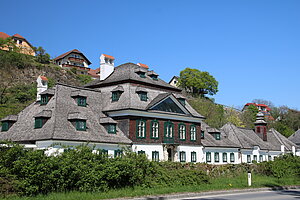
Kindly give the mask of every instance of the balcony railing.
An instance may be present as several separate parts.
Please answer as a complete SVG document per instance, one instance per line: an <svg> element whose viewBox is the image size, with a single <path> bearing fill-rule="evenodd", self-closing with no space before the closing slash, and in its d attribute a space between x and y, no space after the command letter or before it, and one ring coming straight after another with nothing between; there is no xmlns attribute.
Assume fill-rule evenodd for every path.
<svg viewBox="0 0 300 200"><path fill-rule="evenodd" d="M79 58L69 57L68 60L75 62L79 62L80 63L84 62L84 60Z"/></svg>

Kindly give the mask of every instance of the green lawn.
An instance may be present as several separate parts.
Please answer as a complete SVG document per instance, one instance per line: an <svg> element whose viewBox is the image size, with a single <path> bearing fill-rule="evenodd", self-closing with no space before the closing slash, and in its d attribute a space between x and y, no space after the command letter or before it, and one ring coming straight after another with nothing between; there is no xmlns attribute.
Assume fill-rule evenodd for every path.
<svg viewBox="0 0 300 200"><path fill-rule="evenodd" d="M107 192L97 193L84 193L80 192L58 193L52 193L46 196L41 195L34 197L10 197L5 199L14 200L56 200L60 199L67 200L87 200L106 199L126 197L135 197L149 195L156 195L176 193L195 192L200 192L216 190L222 190L239 189L248 188L247 183L247 173L239 176L233 177L224 177L213 179L212 178L209 184L205 184L189 186L162 187L148 188L140 188L140 187L121 189L115 190L111 190ZM281 186L290 185L300 185L300 179L295 177L279 179L272 177L263 176L254 174L252 177L252 186L249 188L267 187Z"/></svg>

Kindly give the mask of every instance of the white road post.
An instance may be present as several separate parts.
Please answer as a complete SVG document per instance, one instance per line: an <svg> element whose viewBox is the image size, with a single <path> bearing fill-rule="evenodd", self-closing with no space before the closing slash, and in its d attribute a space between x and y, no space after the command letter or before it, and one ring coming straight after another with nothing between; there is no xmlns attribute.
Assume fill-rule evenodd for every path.
<svg viewBox="0 0 300 200"><path fill-rule="evenodd" d="M248 171L248 185L250 188L251 184L251 179L252 179L251 175L251 171Z"/></svg>

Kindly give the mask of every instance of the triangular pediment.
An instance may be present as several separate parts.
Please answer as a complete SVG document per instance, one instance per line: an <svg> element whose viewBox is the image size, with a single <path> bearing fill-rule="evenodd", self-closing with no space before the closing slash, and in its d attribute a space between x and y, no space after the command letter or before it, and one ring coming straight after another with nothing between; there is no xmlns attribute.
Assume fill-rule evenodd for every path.
<svg viewBox="0 0 300 200"><path fill-rule="evenodd" d="M189 114L189 113L185 107L180 103L178 101L174 96L170 95L160 101L149 108L149 110L152 110L166 112L182 114Z"/></svg>

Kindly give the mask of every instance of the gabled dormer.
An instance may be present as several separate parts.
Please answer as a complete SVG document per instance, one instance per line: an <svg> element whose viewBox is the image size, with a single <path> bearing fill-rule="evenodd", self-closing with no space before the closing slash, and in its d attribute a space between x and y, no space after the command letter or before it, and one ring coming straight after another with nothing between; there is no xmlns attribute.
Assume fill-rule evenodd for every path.
<svg viewBox="0 0 300 200"><path fill-rule="evenodd" d="M42 105L46 105L54 95L55 94L55 90L53 89L49 89L45 91L40 94L41 98L40 103Z"/></svg>
<svg viewBox="0 0 300 200"><path fill-rule="evenodd" d="M207 127L206 129L208 133L212 135L216 140L221 140L221 134L220 130L219 130L215 128Z"/></svg>
<svg viewBox="0 0 300 200"><path fill-rule="evenodd" d="M111 96L112 102L118 101L120 99L121 95L124 91L124 88L122 86L118 85L117 87L112 90L112 98Z"/></svg>
<svg viewBox="0 0 300 200"><path fill-rule="evenodd" d="M140 68L135 69L135 73L138 75L140 76L138 77L145 78L146 78L147 69L142 67L138 67Z"/></svg>
<svg viewBox="0 0 300 200"><path fill-rule="evenodd" d="M14 123L18 120L18 116L16 115L10 115L6 117L1 120L1 124L2 126L1 130L2 132L7 131L11 128Z"/></svg>
<svg viewBox="0 0 300 200"><path fill-rule="evenodd" d="M103 117L105 118L100 118L100 124L104 126L107 132L107 133L111 134L115 134L117 133L117 129L116 128L117 122L111 118L109 117Z"/></svg>
<svg viewBox="0 0 300 200"><path fill-rule="evenodd" d="M81 106L86 107L87 105L87 95L85 93L80 90L75 90L71 92L71 96L75 101L78 106Z"/></svg>
<svg viewBox="0 0 300 200"><path fill-rule="evenodd" d="M152 70L153 71L148 71L147 74L152 80L158 81L158 74L156 73Z"/></svg>

